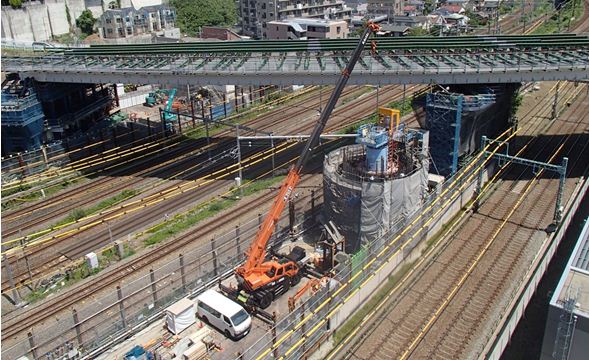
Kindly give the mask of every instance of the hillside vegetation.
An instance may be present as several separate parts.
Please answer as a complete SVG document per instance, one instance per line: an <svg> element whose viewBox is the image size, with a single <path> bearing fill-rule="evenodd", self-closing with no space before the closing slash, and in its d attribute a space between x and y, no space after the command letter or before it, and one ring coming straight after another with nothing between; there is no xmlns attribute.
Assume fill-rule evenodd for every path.
<svg viewBox="0 0 589 360"><path fill-rule="evenodd" d="M177 23L182 32L194 36L199 32L199 28L203 26L232 26L238 21L236 3L232 0L170 0L170 4L177 9Z"/></svg>

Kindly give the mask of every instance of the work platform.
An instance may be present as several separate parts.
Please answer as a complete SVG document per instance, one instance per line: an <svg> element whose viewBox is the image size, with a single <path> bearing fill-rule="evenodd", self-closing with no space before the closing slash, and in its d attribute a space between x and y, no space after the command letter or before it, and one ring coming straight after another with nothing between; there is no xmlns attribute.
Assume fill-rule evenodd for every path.
<svg viewBox="0 0 589 360"><path fill-rule="evenodd" d="M17 72L24 77L33 77L39 81L86 83L156 83L177 86L191 84L223 85L300 84L334 84L347 63L355 39L341 40L208 42L194 43L139 45L112 45L70 49L50 49L51 54L37 57L3 57L4 71ZM589 68L589 36L560 34L537 36L476 36L445 38L378 38L375 42L377 52L365 51L348 83L352 85L371 84L427 84L434 82L442 84L459 83L501 83L555 80L586 80Z"/></svg>

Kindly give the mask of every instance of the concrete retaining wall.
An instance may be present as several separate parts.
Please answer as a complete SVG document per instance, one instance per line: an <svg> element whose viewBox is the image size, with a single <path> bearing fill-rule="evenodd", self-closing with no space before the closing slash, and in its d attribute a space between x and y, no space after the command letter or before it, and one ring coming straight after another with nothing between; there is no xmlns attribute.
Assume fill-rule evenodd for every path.
<svg viewBox="0 0 589 360"><path fill-rule="evenodd" d="M23 8L19 9L14 9L9 6L3 6L1 11L2 29L1 33L3 39L10 39L24 41L48 41L54 36L62 35L70 32L70 25L67 20L66 9L67 4L71 18L71 26L75 28L75 21L85 9L91 10L95 18L99 18L104 12L110 1L104 0L82 0L45 0L43 4L35 2L23 4ZM157 5L162 4L162 0L121 0L121 7L127 7L134 6L138 8L149 5Z"/></svg>
<svg viewBox="0 0 589 360"><path fill-rule="evenodd" d="M13 9L9 6L2 7L1 15L2 25L2 37L22 41L35 41L29 15L25 9Z"/></svg>
<svg viewBox="0 0 589 360"><path fill-rule="evenodd" d="M52 34L55 35L60 35L65 34L69 32L70 28L67 18L65 4L64 0L45 0L45 6L47 7L47 11L51 26ZM71 20L74 27L75 25L75 20L72 16Z"/></svg>

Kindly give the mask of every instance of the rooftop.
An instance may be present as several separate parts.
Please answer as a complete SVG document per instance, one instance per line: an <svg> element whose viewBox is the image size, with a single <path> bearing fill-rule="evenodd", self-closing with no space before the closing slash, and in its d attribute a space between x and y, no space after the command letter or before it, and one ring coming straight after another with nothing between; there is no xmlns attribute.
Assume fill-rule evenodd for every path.
<svg viewBox="0 0 589 360"><path fill-rule="evenodd" d="M583 229L567 265L560 280L553 296L550 302L552 306L562 307L564 302L567 298L576 297L576 308L575 313L579 314L589 319L589 222L587 219Z"/></svg>

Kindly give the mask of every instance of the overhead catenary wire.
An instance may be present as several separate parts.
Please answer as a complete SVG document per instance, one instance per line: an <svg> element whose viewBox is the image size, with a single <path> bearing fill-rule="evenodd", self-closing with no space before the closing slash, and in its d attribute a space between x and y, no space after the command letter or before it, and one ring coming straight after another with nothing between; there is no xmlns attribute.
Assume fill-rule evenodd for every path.
<svg viewBox="0 0 589 360"><path fill-rule="evenodd" d="M218 197L229 196L250 183L266 176L272 172L272 170L268 170L255 178L254 179L245 181L239 186L229 190L223 194L212 198L196 206L197 209L206 206L217 199ZM40 276L34 276L30 279L27 279L20 282L16 285L16 289L19 289L28 285L35 281L40 279ZM286 161L276 166L276 170L277 169L284 167L292 163L298 159L298 156ZM263 159L259 159L255 161L261 161L269 159L273 154L266 154ZM49 275L57 273L61 271L59 269L52 272L43 274L43 278ZM135 236L140 236L145 234L149 229L136 233ZM70 265L74 266L82 262L82 260L77 260ZM323 144L324 146L337 140L329 140ZM187 212L181 213L180 215L189 213L189 212L195 210L193 209L185 211ZM295 143L290 143L288 147L298 145ZM280 151L286 151L289 148L285 148ZM154 228L159 225L150 228L150 229Z"/></svg>
<svg viewBox="0 0 589 360"><path fill-rule="evenodd" d="M438 244L436 244L426 252L428 253L422 255L419 260L403 277L396 286L393 287L381 301L364 317L359 325L333 350L330 353L326 359L331 360L367 323L384 305L390 298L396 292L410 279L412 275L421 264L428 259L430 255L437 249ZM506 161L488 182L483 187L481 192L471 201L466 209L462 211L459 217L449 228L443 232L447 234L450 233L460 224L462 219L468 215L476 202L486 195L489 189L494 186L495 182L504 172L513 161ZM537 137L529 140L514 156L519 156ZM571 94L571 98L576 96L579 92ZM527 115L531 114L531 110Z"/></svg>
<svg viewBox="0 0 589 360"><path fill-rule="evenodd" d="M488 144L483 151L478 154L468 165L464 167L463 172L454 177L448 187L425 209L409 224L386 245L376 256L371 259L354 275L305 317L289 330L270 347L263 351L256 359L261 359L285 341L289 337L295 333L298 329L310 320L313 315L317 313L329 303L341 292L349 286L377 260L382 257L391 247L395 243L400 239L421 220L425 213L431 210L450 191L458 184L461 184L450 198L440 206L440 207L412 237L406 241L384 261L380 267L372 272L362 284L354 290L323 318L318 323L314 328L309 331L294 345L284 355L289 354L309 336L313 333L323 324L334 315L336 311L353 297L356 292L365 284L402 250L410 244L413 239L420 234L439 213L458 196L463 188L477 175L476 172L464 179L468 171L476 166L486 150L488 152L491 146ZM521 129L516 130L510 133L510 128L496 138L502 145L513 138L519 133ZM492 158L490 155L476 167L478 169L487 165ZM498 146L490 152L493 156L498 150Z"/></svg>
<svg viewBox="0 0 589 360"><path fill-rule="evenodd" d="M133 152L135 148L126 149L121 153L119 150L123 149L123 146L119 146L107 150L99 154L95 154L83 159L78 160L69 164L65 169L50 169L38 174L33 175L20 180L15 181L17 184L8 183L3 186L3 190L9 190L24 185L28 185L35 182L28 179L34 180L48 173L54 176L70 174L74 170L79 171L89 167L85 162L89 159L93 159L99 156L113 152L118 152L118 154L125 154L128 152ZM224 119L226 121L232 120L248 114L254 111L258 111L269 108L276 104L304 95L316 89L312 86L295 93L286 95L266 102L237 113L231 115ZM180 138L177 134L169 138L157 139L153 142L137 145L141 148L146 146L150 148L173 139ZM189 135L204 128L204 124L199 124L198 127L190 129L184 132L184 135ZM105 162L104 161L94 160L90 165L95 166ZM87 148L93 145L88 145L83 148ZM152 137L158 136L153 133ZM138 143L141 139L134 141ZM187 139L183 139L185 142ZM70 152L66 154L72 154ZM107 159L112 160L112 158Z"/></svg>
<svg viewBox="0 0 589 360"><path fill-rule="evenodd" d="M51 240L74 234L78 232L108 221L149 206L154 205L170 198L205 185L213 181L227 176L232 173L236 172L239 165L237 163L214 172L204 177L181 184L168 189L122 205L116 208L89 215L73 222L55 227L58 229L74 224L80 223L98 216L108 215L114 212L123 210L123 212L108 217L79 227L51 237L30 242L25 246L29 247L44 243ZM256 164L260 161L258 158L263 157L269 153L271 157L272 152L278 153L296 144L283 143L272 149L257 153L243 160L242 161L241 168L246 168ZM3 246L17 243L29 237L38 235L40 233L37 233L26 236L17 238L2 243ZM1 253L10 253L17 246ZM46 234L46 230L40 234Z"/></svg>

